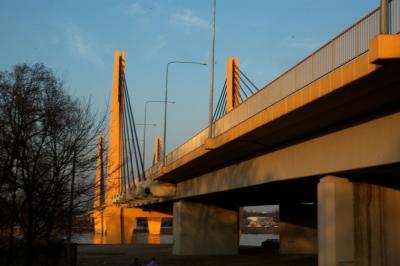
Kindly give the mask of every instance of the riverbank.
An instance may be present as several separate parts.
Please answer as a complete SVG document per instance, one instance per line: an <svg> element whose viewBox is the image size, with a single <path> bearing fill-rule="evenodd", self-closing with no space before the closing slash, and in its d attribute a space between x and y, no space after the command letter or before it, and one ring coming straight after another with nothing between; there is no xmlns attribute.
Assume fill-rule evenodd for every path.
<svg viewBox="0 0 400 266"><path fill-rule="evenodd" d="M239 255L227 256L180 256L172 255L172 245L168 244L153 245L147 244L137 244L133 245L78 245L78 266L101 265L110 265L129 266L135 256L145 265L152 257L156 258L160 266L201 266L205 265L230 266L257 266L261 265L278 266L317 266L317 256L313 255L281 255L276 252L266 251L257 247L241 247Z"/></svg>

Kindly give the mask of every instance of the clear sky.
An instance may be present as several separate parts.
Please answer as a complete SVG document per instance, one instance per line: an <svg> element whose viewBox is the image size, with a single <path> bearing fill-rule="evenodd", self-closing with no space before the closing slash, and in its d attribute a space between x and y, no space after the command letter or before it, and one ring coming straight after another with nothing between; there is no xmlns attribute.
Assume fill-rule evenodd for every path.
<svg viewBox="0 0 400 266"><path fill-rule="evenodd" d="M114 51L119 48L127 52L126 76L137 123L143 123L144 102L148 100L163 100L166 63L173 60L189 60L210 62L212 0L70 0L66 1L46 0L0 0L0 70L10 69L16 63L30 63L41 62L50 67L63 79L70 94L92 99L94 109L102 112L110 100ZM237 0L217 0L217 16L215 82L216 100L225 79L225 65L227 56L238 56L241 68L256 85L262 86L306 56L379 5L378 0ZM169 99L177 102L168 108L168 152L208 125L208 114L210 67L206 66L177 64L170 67L169 84ZM147 121L158 125L148 128L148 163L152 155L152 140L155 135L162 135L163 117L162 104L150 104ZM142 126L137 129L142 133Z"/></svg>

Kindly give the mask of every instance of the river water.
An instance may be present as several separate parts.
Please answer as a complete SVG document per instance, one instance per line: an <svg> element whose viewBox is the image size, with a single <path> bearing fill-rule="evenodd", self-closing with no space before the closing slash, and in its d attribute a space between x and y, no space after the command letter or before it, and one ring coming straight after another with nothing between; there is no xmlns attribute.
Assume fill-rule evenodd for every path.
<svg viewBox="0 0 400 266"><path fill-rule="evenodd" d="M132 244L166 244L172 244L173 240L173 235L169 234L154 235L150 235L147 233L135 233L135 234L132 240ZM261 243L267 239L279 239L279 235L273 234L241 234L240 239L240 246L261 246ZM81 244L95 244L93 243L100 244L104 242L100 235L88 234L83 234L74 236L74 242Z"/></svg>

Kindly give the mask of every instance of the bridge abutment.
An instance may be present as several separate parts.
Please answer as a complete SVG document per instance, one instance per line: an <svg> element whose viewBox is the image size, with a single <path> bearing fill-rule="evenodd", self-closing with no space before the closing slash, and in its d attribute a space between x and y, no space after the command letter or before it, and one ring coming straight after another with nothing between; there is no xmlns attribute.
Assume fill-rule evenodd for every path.
<svg viewBox="0 0 400 266"><path fill-rule="evenodd" d="M317 209L316 204L304 203L306 204L284 204L280 205L280 220L279 224L280 246L280 254L317 254L318 250L317 231Z"/></svg>
<svg viewBox="0 0 400 266"><path fill-rule="evenodd" d="M179 255L211 254L220 255L238 254L239 248L239 212L235 210L226 209L209 205L181 200L174 203L173 211L174 215L173 226L174 236L173 253Z"/></svg>

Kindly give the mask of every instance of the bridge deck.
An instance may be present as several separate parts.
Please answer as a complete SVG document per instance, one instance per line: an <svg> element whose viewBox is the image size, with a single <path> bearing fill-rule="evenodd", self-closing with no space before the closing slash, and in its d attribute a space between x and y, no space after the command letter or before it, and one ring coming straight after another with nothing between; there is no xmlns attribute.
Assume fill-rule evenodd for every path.
<svg viewBox="0 0 400 266"><path fill-rule="evenodd" d="M337 123L346 118L355 117L362 112L367 112L392 103L395 97L388 91L377 91L383 80L393 83L393 73L393 68L385 74L380 70L379 66L372 64L369 51L369 41L380 33L380 9L377 8L306 58L265 86L258 92L218 120L213 127L213 139L208 139L208 128L204 129L167 155L165 167L160 163L151 167L146 171L147 175L154 179L178 181L234 162L240 158L275 149L289 139L301 138L304 134L319 130L331 124ZM389 30L392 35L400 32L400 0L391 1ZM338 113L335 109L338 105L342 105L342 113ZM374 93L380 95L373 101L369 100Z"/></svg>

